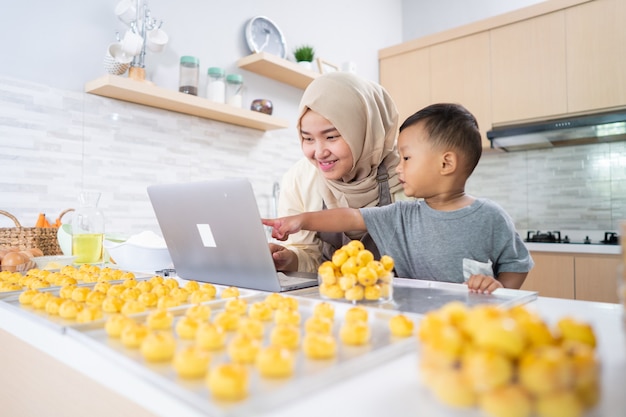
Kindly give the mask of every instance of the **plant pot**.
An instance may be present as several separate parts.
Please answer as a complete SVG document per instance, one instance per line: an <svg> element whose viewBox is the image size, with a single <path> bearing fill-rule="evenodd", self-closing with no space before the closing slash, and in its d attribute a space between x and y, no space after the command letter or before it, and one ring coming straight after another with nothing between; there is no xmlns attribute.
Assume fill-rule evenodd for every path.
<svg viewBox="0 0 626 417"><path fill-rule="evenodd" d="M297 63L301 66L309 70L312 70L312 62L310 61L298 61Z"/></svg>

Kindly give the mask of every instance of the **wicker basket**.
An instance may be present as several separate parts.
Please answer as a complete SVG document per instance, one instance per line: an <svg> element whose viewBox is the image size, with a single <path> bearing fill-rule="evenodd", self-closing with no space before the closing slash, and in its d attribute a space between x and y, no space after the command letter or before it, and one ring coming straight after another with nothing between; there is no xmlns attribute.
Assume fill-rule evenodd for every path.
<svg viewBox="0 0 626 417"><path fill-rule="evenodd" d="M57 228L53 227L44 228L38 227L22 227L17 218L8 212L0 209L0 214L10 218L15 223L15 227L0 228L0 247L15 247L21 250L32 248L39 248L45 256L62 254L57 238ZM74 209L66 209L59 215L60 219L66 213Z"/></svg>

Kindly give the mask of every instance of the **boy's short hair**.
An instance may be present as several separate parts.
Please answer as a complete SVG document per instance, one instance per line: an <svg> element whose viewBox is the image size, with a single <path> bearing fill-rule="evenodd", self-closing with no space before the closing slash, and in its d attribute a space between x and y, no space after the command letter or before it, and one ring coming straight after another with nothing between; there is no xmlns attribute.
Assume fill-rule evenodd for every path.
<svg viewBox="0 0 626 417"><path fill-rule="evenodd" d="M425 107L407 118L399 129L400 132L409 127L422 122L429 139L435 147L441 147L445 149L451 148L461 153L464 158L465 169L468 176L472 173L478 163L482 153L482 147L481 136L476 119L466 108L459 104L447 103L439 103Z"/></svg>

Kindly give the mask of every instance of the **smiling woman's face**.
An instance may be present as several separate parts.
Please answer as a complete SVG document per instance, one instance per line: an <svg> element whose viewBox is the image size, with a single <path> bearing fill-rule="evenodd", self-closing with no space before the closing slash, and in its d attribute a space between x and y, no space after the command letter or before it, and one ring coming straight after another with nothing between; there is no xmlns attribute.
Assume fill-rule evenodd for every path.
<svg viewBox="0 0 626 417"><path fill-rule="evenodd" d="M331 122L312 110L308 110L302 117L300 122L302 147L303 152L310 162L314 164L325 178L329 180L340 180L344 177L352 170L353 164L353 156L350 148L337 129L333 126Z"/></svg>

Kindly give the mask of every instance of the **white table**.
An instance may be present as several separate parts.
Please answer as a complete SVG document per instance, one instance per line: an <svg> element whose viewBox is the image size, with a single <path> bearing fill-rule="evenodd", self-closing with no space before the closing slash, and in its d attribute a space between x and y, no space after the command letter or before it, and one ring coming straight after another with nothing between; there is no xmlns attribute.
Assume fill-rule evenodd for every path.
<svg viewBox="0 0 626 417"><path fill-rule="evenodd" d="M45 326L9 309L0 308L0 399L3 415L15 417L26 416L109 416L113 415L199 417L202 413L163 391L147 380L90 350L86 346L50 327ZM287 404L267 414L275 417L286 416L390 416L482 416L479 411L455 411L438 404L420 384L417 369L417 354L410 353L401 356L381 366L362 372L317 392L303 393L301 399ZM626 342L621 305L538 297L528 305L550 323L567 314L589 322L594 326L598 339L598 350L602 365L602 402L588 415L597 416L613 416L624 415L626 407Z"/></svg>

